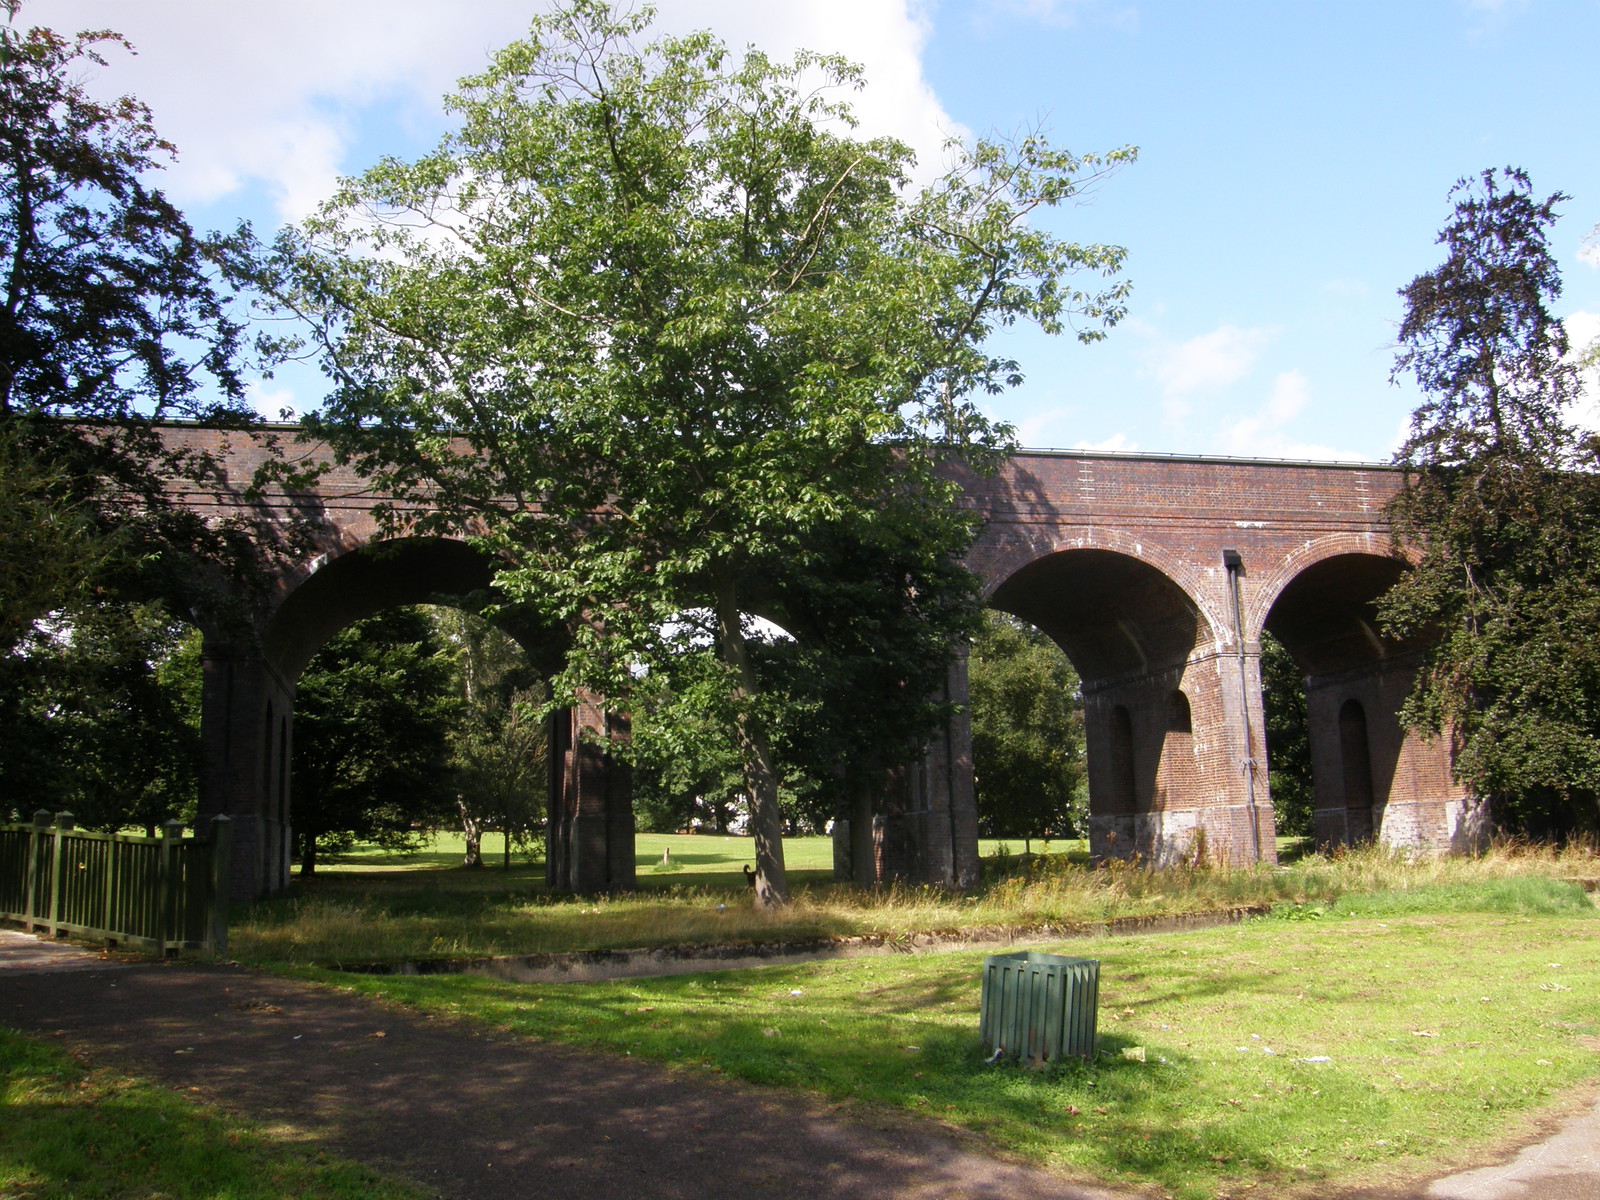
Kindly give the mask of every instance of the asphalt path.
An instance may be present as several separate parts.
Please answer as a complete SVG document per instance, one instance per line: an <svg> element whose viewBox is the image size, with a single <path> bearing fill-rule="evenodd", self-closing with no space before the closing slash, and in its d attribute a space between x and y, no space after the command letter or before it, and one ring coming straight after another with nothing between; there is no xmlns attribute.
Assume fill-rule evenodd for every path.
<svg viewBox="0 0 1600 1200"><path fill-rule="evenodd" d="M830 1200L1126 1200L1132 1195L996 1159L970 1134L915 1117L872 1112L618 1058L502 1036L357 997L235 967L129 962L0 930L0 1022L45 1037L259 1121L287 1128L328 1151L415 1180L441 1196L473 1200L691 1200L746 1200L802 1196ZM1364 1191L1360 1196L1438 1200L1600 1200L1600 1103L1504 1162L1420 1184L1415 1190Z"/></svg>

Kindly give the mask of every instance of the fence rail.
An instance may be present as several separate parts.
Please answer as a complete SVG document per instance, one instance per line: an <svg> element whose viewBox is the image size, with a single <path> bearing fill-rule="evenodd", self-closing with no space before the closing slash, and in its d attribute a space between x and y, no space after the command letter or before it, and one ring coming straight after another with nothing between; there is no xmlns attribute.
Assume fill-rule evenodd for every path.
<svg viewBox="0 0 1600 1200"><path fill-rule="evenodd" d="M212 818L208 838L182 838L180 822L167 822L159 838L76 830L73 815L40 810L31 825L0 825L0 918L21 922L28 931L102 939L164 954L185 948L220 955L225 953L229 820L225 815Z"/></svg>

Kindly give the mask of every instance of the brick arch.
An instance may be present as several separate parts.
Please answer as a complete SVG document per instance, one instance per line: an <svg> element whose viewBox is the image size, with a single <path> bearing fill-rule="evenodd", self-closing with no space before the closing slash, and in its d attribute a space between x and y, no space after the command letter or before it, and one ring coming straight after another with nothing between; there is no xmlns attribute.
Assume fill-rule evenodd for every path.
<svg viewBox="0 0 1600 1200"><path fill-rule="evenodd" d="M1065 565L1073 556L1112 556L1130 561L1147 573L1147 579L1173 590L1169 600L1178 598L1191 609L1196 619L1185 655L1205 646L1220 646L1228 636L1225 612L1216 608L1215 586L1208 586L1205 571L1157 542L1116 529L1088 528L1067 531L1043 548L1037 545L1012 545L984 563L980 574L983 598L989 603L1030 621L1059 643L1085 677L1095 672L1085 670L1082 651L1076 659L1058 632L1025 612L1017 601L1018 581L1028 573L1041 574L1052 561Z"/></svg>
<svg viewBox="0 0 1600 1200"><path fill-rule="evenodd" d="M1291 549L1247 591L1242 609L1247 637L1256 638L1264 626L1272 608L1287 587L1306 570L1329 559L1346 555L1359 555L1382 558L1396 558L1387 533L1373 531L1358 533L1341 532L1309 539Z"/></svg>
<svg viewBox="0 0 1600 1200"><path fill-rule="evenodd" d="M1246 620L1248 633L1258 638L1262 630L1273 632L1308 673L1320 675L1406 654L1414 648L1381 636L1378 628L1374 603L1408 568L1404 558L1373 548L1369 539L1345 537L1324 539L1300 552L1253 595Z"/></svg>
<svg viewBox="0 0 1600 1200"><path fill-rule="evenodd" d="M1277 636L1304 674L1309 729L1315 836L1320 847L1356 844L1375 838L1402 844L1435 839L1458 819L1464 797L1451 777L1448 744L1404 728L1397 714L1413 686L1421 643L1390 639L1379 629L1375 603L1411 567L1407 558L1392 551L1386 538L1375 535L1317 538L1290 556L1259 591L1253 623Z"/></svg>
<svg viewBox="0 0 1600 1200"><path fill-rule="evenodd" d="M429 537L375 541L320 556L276 605L262 632L262 649L267 663L291 686L315 653L338 630L388 607L429 603L450 603L472 595L486 596L493 592L494 560L461 540ZM542 668L555 669L552 654L560 642L556 635L514 615L500 622Z"/></svg>

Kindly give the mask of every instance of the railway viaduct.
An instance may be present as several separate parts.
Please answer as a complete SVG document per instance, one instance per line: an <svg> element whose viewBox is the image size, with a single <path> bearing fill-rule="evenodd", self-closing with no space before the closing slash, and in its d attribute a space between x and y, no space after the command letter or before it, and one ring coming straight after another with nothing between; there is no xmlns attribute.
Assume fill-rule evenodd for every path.
<svg viewBox="0 0 1600 1200"><path fill-rule="evenodd" d="M1275 857L1259 662L1262 631L1279 638L1306 674L1317 841L1326 846L1369 840L1449 849L1477 838L1480 808L1452 781L1448 746L1404 730L1396 714L1413 681L1417 648L1389 641L1377 630L1373 604L1406 567L1392 551L1382 512L1400 477L1387 467L1073 451L1021 451L994 477L963 479L965 499L984 519L969 559L990 605L1031 622L1059 643L1082 678L1088 757L1091 849L1096 855L1242 862ZM492 567L464 542L433 538L380 541L374 508L382 502L351 469L332 467L307 491L251 494L248 486L273 437L174 425L167 437L213 456L216 472L179 498L213 517L263 524L286 550L252 607L248 626L204 630L202 811L231 816L236 848L232 888L239 899L276 891L287 883L290 852L289 769L295 681L314 653L338 628L390 605L436 602L489 588ZM963 887L977 882L977 830L968 724L958 715L856 827L856 879L909 878ZM632 887L634 829L628 773L601 750L619 718L590 703L557 718L551 729L549 880L553 887L590 891ZM538 629L511 629L536 663L554 666L555 638ZM327 453L275 431L290 457L326 463ZM966 663L957 661L948 675L951 699L966 698Z"/></svg>

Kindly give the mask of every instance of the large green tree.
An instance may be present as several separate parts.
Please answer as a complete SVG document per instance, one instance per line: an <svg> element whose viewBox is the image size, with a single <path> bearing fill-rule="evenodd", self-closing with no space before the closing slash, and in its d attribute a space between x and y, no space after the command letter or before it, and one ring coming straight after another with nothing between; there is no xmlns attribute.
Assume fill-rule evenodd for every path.
<svg viewBox="0 0 1600 1200"><path fill-rule="evenodd" d="M1581 389L1564 328L1548 309L1560 294L1559 271L1546 243L1562 194L1536 198L1526 173L1510 168L1456 184L1453 213L1439 236L1446 260L1407 285L1395 375L1413 374L1425 396L1398 457L1406 485L1390 507L1396 538L1416 563L1381 603L1388 630L1405 639L1431 638L1405 718L1412 726L1453 738L1457 776L1494 803L1501 820L1536 833L1594 826L1600 783L1600 477L1596 473L1596 441L1568 420Z"/></svg>
<svg viewBox="0 0 1600 1200"><path fill-rule="evenodd" d="M174 149L156 133L148 108L130 97L101 102L87 95L82 76L125 40L107 30L64 37L46 28L20 28L17 0L6 0L0 30L0 489L9 517L0 519L0 569L12 577L0 589L0 652L16 644L36 617L81 599L84 579L152 594L201 577L188 567L196 555L231 565L249 561L248 542L234 530L214 527L169 501L167 484L206 469L199 456L174 454L159 439L158 424L174 416L236 426L252 420L239 369L242 327L230 314L230 279L242 276L244 238L198 235L150 180Z"/></svg>
<svg viewBox="0 0 1600 1200"><path fill-rule="evenodd" d="M706 33L646 42L653 13L620 11L605 0L577 0L544 17L447 102L461 126L418 163L387 160L345 185L319 216L281 242L272 288L306 321L335 385L319 428L393 496L426 498L429 516L398 504L391 515L415 527L468 532L506 563L497 586L567 626L575 642L554 700L586 687L624 702L641 670L671 673L680 645L662 632L685 609L711 612L720 661L722 710L750 792L760 901L787 898L769 714L745 629L769 588L831 532L870 547L878 530L914 531L942 553L965 544L971 528L940 468L949 454L995 452L1008 444L973 399L1016 383L1018 366L984 346L992 329L1028 319L1054 333L1076 318L1087 341L1123 313L1123 283L1078 290L1072 275L1114 276L1124 257L1120 248L1069 243L1047 233L1040 216L1134 152L1076 157L1035 136L951 148L951 169L926 189L908 183L912 154L898 141L857 137L843 92L860 85L858 69L837 58L804 53L783 64L753 50L738 57ZM880 704L923 706L905 670ZM902 575L877 607L925 604Z"/></svg>
<svg viewBox="0 0 1600 1200"><path fill-rule="evenodd" d="M150 831L169 819L192 820L196 808L199 755L200 656L198 631L184 625L159 604L131 603L104 598L65 619L36 626L0 662L0 722L7 733L0 741L0 804L26 818L36 809L70 810L84 827L112 830L134 825Z"/></svg>
<svg viewBox="0 0 1600 1200"><path fill-rule="evenodd" d="M975 791L981 832L990 837L1046 838L1082 835L1087 815L1087 782L1080 680L1063 653L1045 634L1012 616L990 611L970 649L969 670Z"/></svg>

